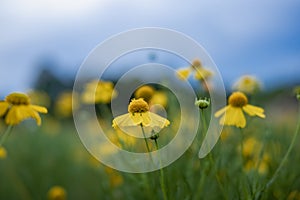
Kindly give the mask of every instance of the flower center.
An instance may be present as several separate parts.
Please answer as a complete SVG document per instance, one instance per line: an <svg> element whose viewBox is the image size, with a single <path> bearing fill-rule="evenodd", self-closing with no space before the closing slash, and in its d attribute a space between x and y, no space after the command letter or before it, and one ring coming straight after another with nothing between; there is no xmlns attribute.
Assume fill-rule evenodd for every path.
<svg viewBox="0 0 300 200"><path fill-rule="evenodd" d="M30 104L30 100L28 96L26 94L18 93L12 93L7 96L6 95L5 101L11 104L16 105L26 105Z"/></svg>
<svg viewBox="0 0 300 200"><path fill-rule="evenodd" d="M129 105L128 108L128 112L133 114L136 113L143 113L149 111L149 106L146 101L145 101L141 98L137 99L136 101L136 99L132 99L132 100Z"/></svg>
<svg viewBox="0 0 300 200"><path fill-rule="evenodd" d="M245 94L244 94L240 92L235 92L229 97L229 101L228 99L230 105L234 107L242 107L246 105L247 105L248 101L248 100Z"/></svg>
<svg viewBox="0 0 300 200"><path fill-rule="evenodd" d="M199 59L195 59L194 61L193 59L192 66L194 69L201 68L202 66L202 64L200 60Z"/></svg>

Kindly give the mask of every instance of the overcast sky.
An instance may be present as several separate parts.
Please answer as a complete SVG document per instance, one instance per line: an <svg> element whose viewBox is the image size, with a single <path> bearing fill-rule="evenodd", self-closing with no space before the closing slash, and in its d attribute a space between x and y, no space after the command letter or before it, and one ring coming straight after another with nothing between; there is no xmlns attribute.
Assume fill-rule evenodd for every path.
<svg viewBox="0 0 300 200"><path fill-rule="evenodd" d="M0 86L0 96L13 91L26 91L34 79L37 71L37 64L41 58L52 58L60 66L54 70L57 74L75 74L83 60L95 46L109 37L132 28L151 27L162 27L177 30L193 38L205 48L217 65L226 83L229 84L241 74L254 74L263 80L268 87L274 85L283 84L291 80L296 80L300 73L300 0L247 0L243 1L237 0L222 1L202 0L183 1L175 0L73 0L5 0L0 2Z"/></svg>

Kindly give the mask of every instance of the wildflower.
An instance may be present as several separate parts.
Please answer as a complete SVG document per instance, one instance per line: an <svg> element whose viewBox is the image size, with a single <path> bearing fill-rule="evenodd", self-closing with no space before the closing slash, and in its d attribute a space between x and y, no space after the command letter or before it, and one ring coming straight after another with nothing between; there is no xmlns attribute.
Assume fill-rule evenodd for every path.
<svg viewBox="0 0 300 200"><path fill-rule="evenodd" d="M55 104L55 112L58 116L63 117L70 117L72 114L72 109L76 109L78 106L78 101L76 97L77 95L75 94L73 95L72 91L65 91L67 92L62 92L58 97ZM75 98L72 97L74 96Z"/></svg>
<svg viewBox="0 0 300 200"><path fill-rule="evenodd" d="M48 192L48 196L47 194L49 200L66 200L67 198L66 199L67 195L66 192L64 188L60 186L53 186L53 188L52 186Z"/></svg>
<svg viewBox="0 0 300 200"><path fill-rule="evenodd" d="M28 118L32 118L36 120L37 125L41 125L41 119L39 115L39 113L47 113L47 109L44 107L30 104L30 99L26 94L20 93L12 93L7 96L6 96L5 100L0 102L0 117L4 116L5 114L5 123L9 125L15 125Z"/></svg>
<svg viewBox="0 0 300 200"><path fill-rule="evenodd" d="M4 147L0 146L0 160L3 159L5 159L7 155L6 149Z"/></svg>
<svg viewBox="0 0 300 200"><path fill-rule="evenodd" d="M168 98L166 94L167 93L160 91L162 92L157 91L159 92L155 92L150 101L149 104L152 105L158 104L164 107L166 107L168 103Z"/></svg>
<svg viewBox="0 0 300 200"><path fill-rule="evenodd" d="M215 113L215 117L219 117L223 115L220 120L220 124L239 127L243 129L246 125L246 120L243 111L247 113L248 115L253 116L259 116L257 117L265 118L264 111L262 108L248 104L248 100L246 96L246 95L241 92L235 92L233 93L232 93L228 100L229 105L221 109Z"/></svg>
<svg viewBox="0 0 300 200"><path fill-rule="evenodd" d="M300 200L300 192L297 190L293 190L288 196L287 200Z"/></svg>
<svg viewBox="0 0 300 200"><path fill-rule="evenodd" d="M113 188L115 188L123 184L124 181L122 175L117 171L111 168L107 167L105 167L105 171L109 177L110 185Z"/></svg>
<svg viewBox="0 0 300 200"><path fill-rule="evenodd" d="M142 98L147 102L149 102L150 98L151 99L155 92L154 88L150 86L146 85L139 87L135 92L134 94L135 98Z"/></svg>
<svg viewBox="0 0 300 200"><path fill-rule="evenodd" d="M247 94L253 94L260 90L261 88L261 84L259 80L254 76L248 75L247 75L240 77L233 85L233 90L239 91L244 93Z"/></svg>
<svg viewBox="0 0 300 200"><path fill-rule="evenodd" d="M294 89L294 94L295 94L297 99L300 100L300 86L296 86Z"/></svg>
<svg viewBox="0 0 300 200"><path fill-rule="evenodd" d="M117 95L118 94L116 90L114 90L113 82L105 81L94 80L86 84L84 91L81 98L82 98L82 101L87 104L103 103L105 104L110 103L111 99L115 98Z"/></svg>
<svg viewBox="0 0 300 200"><path fill-rule="evenodd" d="M113 120L113 125L111 125L115 128L119 127L121 128L141 126L146 128L150 128L152 130L156 132L159 132L159 130L169 125L170 124L169 120L166 119L156 114L149 111L149 106L146 101L145 101L141 98L137 99L132 99L128 107L128 111L129 113L121 115L117 117ZM147 136L150 137L151 135Z"/></svg>
<svg viewBox="0 0 300 200"><path fill-rule="evenodd" d="M195 99L195 105L199 107L200 109L204 109L208 107L210 104L210 99L205 97L203 98L198 99L200 100Z"/></svg>
<svg viewBox="0 0 300 200"><path fill-rule="evenodd" d="M191 73L194 73L194 78L197 80L203 81L212 76L213 74L213 72L204 68L202 65L201 61L197 59L195 59L192 63L192 65L186 68L182 68L178 70L177 69L177 73L178 77L182 80L187 80Z"/></svg>

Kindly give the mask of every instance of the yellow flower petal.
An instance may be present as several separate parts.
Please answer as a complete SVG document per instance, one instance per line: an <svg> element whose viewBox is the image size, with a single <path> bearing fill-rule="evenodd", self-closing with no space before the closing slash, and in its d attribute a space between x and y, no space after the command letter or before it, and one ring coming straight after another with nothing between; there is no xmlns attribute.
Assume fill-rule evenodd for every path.
<svg viewBox="0 0 300 200"><path fill-rule="evenodd" d="M7 155L7 152L5 148L1 146L0 147L0 159L5 159Z"/></svg>
<svg viewBox="0 0 300 200"><path fill-rule="evenodd" d="M159 132L162 128L167 127L170 123L170 121L165 118L162 117L154 113L150 112L151 123L150 127L151 126L155 132Z"/></svg>
<svg viewBox="0 0 300 200"><path fill-rule="evenodd" d="M115 118L114 118L112 126L115 128L120 127L132 126L136 126L136 125L131 118L129 113L125 114L119 116Z"/></svg>
<svg viewBox="0 0 300 200"><path fill-rule="evenodd" d="M130 114L130 117L133 122L133 123L136 125L134 126L139 125L143 122L143 118L141 114L141 113L137 113L133 114Z"/></svg>
<svg viewBox="0 0 300 200"><path fill-rule="evenodd" d="M214 74L209 70L205 69L201 67L202 68L197 68L196 71L195 75L195 79L200 80L204 80L212 76Z"/></svg>
<svg viewBox="0 0 300 200"><path fill-rule="evenodd" d="M151 122L152 124L152 120L150 118L150 112L144 112L146 113L141 113L142 122L143 126L149 126L150 124Z"/></svg>
<svg viewBox="0 0 300 200"><path fill-rule="evenodd" d="M0 104L0 117L4 115L8 109L9 107L9 103L5 102L6 101L1 101Z"/></svg>
<svg viewBox="0 0 300 200"><path fill-rule="evenodd" d="M225 113L225 111L230 107L228 106L225 107L217 111L214 116L217 117L218 117Z"/></svg>
<svg viewBox="0 0 300 200"><path fill-rule="evenodd" d="M34 105L30 105L31 108L36 111L42 113L47 113L48 112L47 108L40 106Z"/></svg>
<svg viewBox="0 0 300 200"><path fill-rule="evenodd" d="M254 115L261 117L261 118L265 118L264 111L265 110L259 107L247 104L247 105L243 107L243 110L248 114L251 116L256 116Z"/></svg>
<svg viewBox="0 0 300 200"><path fill-rule="evenodd" d="M238 127L243 128L246 126L246 120L241 108L234 107L230 106L227 110L225 115L220 119L220 123L226 125L230 125Z"/></svg>
<svg viewBox="0 0 300 200"><path fill-rule="evenodd" d="M190 72L190 68L185 68L177 70L177 72L178 78L182 80L186 80L190 74L191 70Z"/></svg>
<svg viewBox="0 0 300 200"><path fill-rule="evenodd" d="M5 122L10 125L14 125L18 124L22 121L28 118L32 118L36 120L37 125L40 125L41 123L41 119L38 113L29 106L27 105L20 105L18 106L11 106L13 107L9 110L7 115L5 119Z"/></svg>

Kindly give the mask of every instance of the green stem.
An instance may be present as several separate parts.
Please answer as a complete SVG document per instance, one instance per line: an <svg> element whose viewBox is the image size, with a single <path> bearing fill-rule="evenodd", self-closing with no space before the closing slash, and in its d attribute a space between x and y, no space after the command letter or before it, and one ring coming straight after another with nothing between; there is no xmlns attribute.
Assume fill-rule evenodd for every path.
<svg viewBox="0 0 300 200"><path fill-rule="evenodd" d="M224 199L228 199L227 194L226 196L225 190L221 182L221 180L219 176L217 171L216 164L215 164L212 152L210 152L208 156L209 156L209 162L210 162L212 167L215 174L216 179L219 187L221 191L224 198ZM207 127L206 119L204 113L204 109L201 109L201 113L202 117L201 116L202 122L203 131L202 133L203 139L204 139L206 135Z"/></svg>
<svg viewBox="0 0 300 200"><path fill-rule="evenodd" d="M280 164L272 177L268 182L265 187L266 189L270 187L273 182L274 182L277 177L278 177L279 173L286 162L289 155L290 155L292 148L293 148L296 141L297 136L298 136L300 125L300 109L299 107L298 116L299 114L298 118L297 127L292 139L292 140L286 153Z"/></svg>
<svg viewBox="0 0 300 200"><path fill-rule="evenodd" d="M2 146L9 135L11 131L13 126L11 125L9 125L6 130L2 136L0 140L0 148Z"/></svg>
<svg viewBox="0 0 300 200"><path fill-rule="evenodd" d="M203 137L202 139L203 141L206 135L207 128L206 119L204 113L204 109L201 109L201 113L202 117L201 116L203 130L202 131L202 137Z"/></svg>
<svg viewBox="0 0 300 200"><path fill-rule="evenodd" d="M275 172L271 178L267 183L262 189L257 199L260 199L262 196L265 190L269 188L271 186L278 176L282 168L286 162L288 157L289 156L296 141L296 139L298 135L300 127L300 106L298 112L298 117L297 126L293 136L292 140L286 153L280 163L278 167Z"/></svg>
<svg viewBox="0 0 300 200"><path fill-rule="evenodd" d="M158 153L159 157L160 169L160 182L163 195L164 200L168 200L166 189L164 174L164 173L163 169L161 165L162 165L160 156L159 151ZM157 139L155 139L156 150L158 151L158 149L159 149Z"/></svg>
<svg viewBox="0 0 300 200"><path fill-rule="evenodd" d="M148 143L145 133L144 129L142 124L140 124L142 131L144 139L148 153L151 153Z"/></svg>
<svg viewBox="0 0 300 200"><path fill-rule="evenodd" d="M239 128L241 137L240 136L241 153L240 152L241 158L241 166L242 168L240 169L243 169L243 166L245 162L244 161L243 151L244 147L243 141L244 143L244 138L242 128Z"/></svg>

